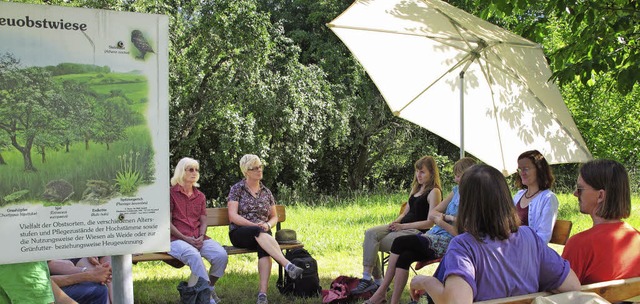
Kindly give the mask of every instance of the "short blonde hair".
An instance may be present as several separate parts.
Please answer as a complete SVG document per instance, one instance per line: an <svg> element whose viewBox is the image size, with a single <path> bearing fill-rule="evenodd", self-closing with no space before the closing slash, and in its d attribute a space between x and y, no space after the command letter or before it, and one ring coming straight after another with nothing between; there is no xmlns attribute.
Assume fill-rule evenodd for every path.
<svg viewBox="0 0 640 304"><path fill-rule="evenodd" d="M459 176L461 177L464 172L465 171L472 166L476 164L476 161L472 158L468 157L464 157L456 161L454 165L453 170L454 175Z"/></svg>
<svg viewBox="0 0 640 304"><path fill-rule="evenodd" d="M171 186L175 186L177 184L183 185L184 181L184 176L187 169L194 168L199 169L199 162L196 160L188 157L184 157L179 161L174 170L174 174L171 180ZM196 181L193 186L195 187L199 187L198 181L200 176L198 171Z"/></svg>
<svg viewBox="0 0 640 304"><path fill-rule="evenodd" d="M245 177L249 168L258 166L262 165L262 163L260 159L257 155L251 154L246 154L240 159L239 163L240 169Z"/></svg>

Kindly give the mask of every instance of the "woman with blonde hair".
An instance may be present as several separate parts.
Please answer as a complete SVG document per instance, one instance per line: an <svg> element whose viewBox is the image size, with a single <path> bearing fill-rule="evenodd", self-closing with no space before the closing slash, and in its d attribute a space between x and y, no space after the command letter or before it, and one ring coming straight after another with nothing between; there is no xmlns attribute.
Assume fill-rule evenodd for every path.
<svg viewBox="0 0 640 304"><path fill-rule="evenodd" d="M434 225L433 220L428 218L429 213L442 199L439 171L434 158L430 156L424 156L415 162L412 186L407 205L399 216L389 224L381 225L366 230L363 245L363 276L356 288L351 291L354 295L376 290L382 282L381 263L378 257L378 251L389 251L395 239L400 236L421 234L425 232Z"/></svg>
<svg viewBox="0 0 640 304"><path fill-rule="evenodd" d="M169 254L190 267L191 275L187 283L188 287L195 286L199 280L208 281L211 291L211 304L219 304L220 300L215 291L214 286L217 280L224 274L228 261L227 253L219 243L209 238L206 234L207 229L206 198L204 194L197 189L199 177L199 163L195 159L184 157L178 163L171 178L170 201L171 222L170 226L171 236L171 245ZM207 258L211 265L208 273L201 257Z"/></svg>
<svg viewBox="0 0 640 304"><path fill-rule="evenodd" d="M256 250L258 255L258 269L260 281L257 304L268 304L267 292L272 263L271 258L275 259L277 263L283 266L290 277L294 279L302 275L303 270L285 258L277 242L271 232L272 227L276 225L278 221L274 196L269 189L264 186L261 181L263 177L263 164L258 156L251 154L246 154L240 160L240 168L245 178L235 184L231 188L228 196L229 234L230 240L235 247Z"/></svg>

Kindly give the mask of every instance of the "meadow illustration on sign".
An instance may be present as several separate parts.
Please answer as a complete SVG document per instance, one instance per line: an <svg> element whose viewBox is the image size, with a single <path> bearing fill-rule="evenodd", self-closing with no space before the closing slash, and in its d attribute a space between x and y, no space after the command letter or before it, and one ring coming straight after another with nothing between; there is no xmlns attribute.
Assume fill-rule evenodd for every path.
<svg viewBox="0 0 640 304"><path fill-rule="evenodd" d="M148 105L148 86L146 77L139 72L115 73L109 67L72 63L61 63L55 66L38 67L34 66L24 67L13 53L0 54L0 180L0 205L34 202L41 202L45 204L65 204L73 202L102 204L115 197L134 195L140 186L152 183L154 178L152 137L146 121L145 113Z"/></svg>

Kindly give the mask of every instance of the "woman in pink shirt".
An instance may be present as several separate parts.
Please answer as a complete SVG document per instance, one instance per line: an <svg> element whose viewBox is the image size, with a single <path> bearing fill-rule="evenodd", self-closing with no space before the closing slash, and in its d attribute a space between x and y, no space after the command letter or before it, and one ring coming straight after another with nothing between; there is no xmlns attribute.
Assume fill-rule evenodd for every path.
<svg viewBox="0 0 640 304"><path fill-rule="evenodd" d="M200 278L208 282L211 287L211 304L218 304L220 300L215 292L214 286L217 280L224 274L228 261L227 253L219 243L209 238L206 234L207 227L206 222L206 196L197 189L199 177L199 162L191 158L184 158L179 161L174 171L174 175L171 179L170 198L170 206L171 222L170 226L171 236L171 242L169 254L190 267L192 273L186 286L191 287L197 284ZM206 258L212 265L208 272L202 258Z"/></svg>

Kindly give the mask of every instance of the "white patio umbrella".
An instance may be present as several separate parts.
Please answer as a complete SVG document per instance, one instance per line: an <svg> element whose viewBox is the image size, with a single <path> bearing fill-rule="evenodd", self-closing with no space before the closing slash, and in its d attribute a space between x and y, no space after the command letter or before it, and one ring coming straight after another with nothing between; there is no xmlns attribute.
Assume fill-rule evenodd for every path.
<svg viewBox="0 0 640 304"><path fill-rule="evenodd" d="M507 176L517 170L517 156L527 150L538 149L551 164L559 163L586 162L591 156L555 84L549 81L551 74L541 46L474 16L439 0L359 0L327 25L342 40L365 69L376 85L394 114L419 125L460 147L462 156L466 150L485 163L499 169Z"/></svg>

